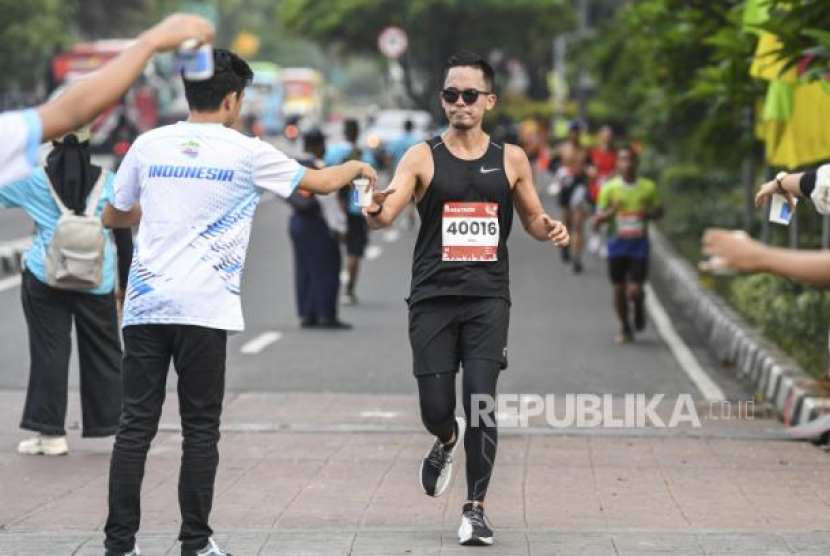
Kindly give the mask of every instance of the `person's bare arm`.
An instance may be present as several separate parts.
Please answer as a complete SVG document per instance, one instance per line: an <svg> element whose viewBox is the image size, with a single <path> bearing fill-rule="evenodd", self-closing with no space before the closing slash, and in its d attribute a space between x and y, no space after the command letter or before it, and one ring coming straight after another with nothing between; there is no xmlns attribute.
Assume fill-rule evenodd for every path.
<svg viewBox="0 0 830 556"><path fill-rule="evenodd" d="M540 241L551 241L558 246L566 246L569 242L569 234L564 224L552 218L546 213L538 196L533 180L532 168L525 152L515 145L506 144L506 161L509 166L508 171L508 177L512 174L516 176L516 180L513 190L515 206L524 228L531 237Z"/></svg>
<svg viewBox="0 0 830 556"><path fill-rule="evenodd" d="M769 247L744 235L738 235L729 230L711 229L705 232L703 240L703 249L704 253L718 259L723 267L745 272L766 272L797 281L820 286L830 286L830 251L807 250L797 250Z"/></svg>
<svg viewBox="0 0 830 556"><path fill-rule="evenodd" d="M131 228L138 225L140 222L142 214L141 207L138 205L134 206L131 210L126 212L115 209L111 204L107 203L102 214L102 222L104 227L112 229L123 228Z"/></svg>
<svg viewBox="0 0 830 556"><path fill-rule="evenodd" d="M401 212L406 208L413 198L420 176L425 164L429 164L431 155L427 143L421 143L410 148L403 156L387 189L374 193L372 204L363 211L370 229L380 229L390 226ZM380 213L375 216L370 216L371 212L376 212L382 207Z"/></svg>
<svg viewBox="0 0 830 556"><path fill-rule="evenodd" d="M202 17L186 14L173 14L138 37L134 44L97 72L67 88L66 93L36 108L42 122L43 140L48 141L74 130L91 121L99 114L121 98L140 74L154 53L175 48L188 39L194 39L201 43L213 42L214 26Z"/></svg>
<svg viewBox="0 0 830 556"><path fill-rule="evenodd" d="M362 176L370 180L371 188L377 184L377 174L371 165L361 161L351 160L339 165L320 169L307 168L299 184L300 188L313 193L326 195L338 190L347 185L355 178Z"/></svg>

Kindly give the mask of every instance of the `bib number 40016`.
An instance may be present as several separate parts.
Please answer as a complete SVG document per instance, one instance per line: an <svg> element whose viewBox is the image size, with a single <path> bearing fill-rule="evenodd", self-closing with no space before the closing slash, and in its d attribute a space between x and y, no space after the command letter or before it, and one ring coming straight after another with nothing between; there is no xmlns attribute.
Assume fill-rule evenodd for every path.
<svg viewBox="0 0 830 556"><path fill-rule="evenodd" d="M497 260L500 231L498 217L498 203L473 202L475 203L445 203L442 221L442 261L459 261L492 262Z"/></svg>

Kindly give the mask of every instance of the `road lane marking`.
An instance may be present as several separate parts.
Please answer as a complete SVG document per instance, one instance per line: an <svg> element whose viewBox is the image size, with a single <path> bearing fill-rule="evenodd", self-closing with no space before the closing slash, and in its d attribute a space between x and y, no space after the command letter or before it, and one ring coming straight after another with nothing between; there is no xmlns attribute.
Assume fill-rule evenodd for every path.
<svg viewBox="0 0 830 556"><path fill-rule="evenodd" d="M383 254L383 249L376 245L371 245L366 248L366 261L373 261L379 257Z"/></svg>
<svg viewBox="0 0 830 556"><path fill-rule="evenodd" d="M377 259L380 257L383 251L381 247L373 245L368 247L367 248L365 254L366 259L369 261Z"/></svg>
<svg viewBox="0 0 830 556"><path fill-rule="evenodd" d="M360 417L367 418L371 418L390 419L398 416L400 414L398 412L384 411L375 410L373 411L364 411L358 414Z"/></svg>
<svg viewBox="0 0 830 556"><path fill-rule="evenodd" d="M681 367L706 400L711 401L719 401L727 399L724 392L711 378L699 363L697 359L677 333L658 297L651 286L646 283L645 287L646 297L646 306L652 321Z"/></svg>
<svg viewBox="0 0 830 556"><path fill-rule="evenodd" d="M257 336L243 345L240 349L242 354L251 355L255 355L260 353L272 344L278 341L282 338L282 333L277 331L268 331Z"/></svg>
<svg viewBox="0 0 830 556"><path fill-rule="evenodd" d="M5 291L18 286L21 284L21 275L15 275L7 278L0 279L0 292Z"/></svg>
<svg viewBox="0 0 830 556"><path fill-rule="evenodd" d="M391 243L395 242L399 239L401 235L400 231L393 229L388 229L383 235L383 240L387 243Z"/></svg>

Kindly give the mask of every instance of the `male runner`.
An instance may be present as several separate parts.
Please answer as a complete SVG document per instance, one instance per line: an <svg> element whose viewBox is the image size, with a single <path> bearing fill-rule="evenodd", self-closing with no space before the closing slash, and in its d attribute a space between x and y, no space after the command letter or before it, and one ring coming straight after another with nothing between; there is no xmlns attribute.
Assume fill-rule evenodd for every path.
<svg viewBox="0 0 830 556"><path fill-rule="evenodd" d="M214 26L202 17L185 14L173 14L140 35L129 48L98 71L68 87L65 93L35 108L0 113L0 185L25 178L37 164L38 145L43 141L49 141L81 127L118 100L141 73L154 53L177 47L187 39L195 39L201 43L213 42Z"/></svg>
<svg viewBox="0 0 830 556"><path fill-rule="evenodd" d="M558 147L558 157L560 164L554 175L560 184L559 203L562 210L564 222L571 234L572 244L562 251L563 260L572 264L571 270L575 274L579 274L583 271L582 256L585 222L590 210L589 179L587 172L588 160L586 149L582 145L580 123L574 122L570 125L567 138Z"/></svg>
<svg viewBox="0 0 830 556"><path fill-rule="evenodd" d="M649 254L648 222L662 217L663 209L654 181L637 176L637 155L630 147L623 147L617 150L618 176L605 183L601 191L598 206L599 211L594 220L595 229L606 222L610 222L608 249L608 265L610 278L614 287L614 302L621 329L616 338L617 343L627 343L634 338L629 319L629 300L634 306L634 327L639 332L646 326L643 285L646 280Z"/></svg>
<svg viewBox="0 0 830 556"><path fill-rule="evenodd" d="M364 210L371 228L389 227L414 196L422 222L414 251L410 306L410 335L423 424L437 438L421 465L421 485L429 496L441 496L450 484L454 454L463 440L467 457L467 501L463 508L458 542L472 545L493 544L493 533L485 521L483 505L496 454L497 433L493 411L483 412L477 426L470 421L473 395L487 395L494 401L499 372L507 366L507 341L510 304L507 243L515 207L528 234L541 241L549 240L562 247L570 241L565 226L545 213L537 195L528 158L520 147L492 142L482 128L483 115L495 106L494 71L484 59L472 53L461 53L448 59L440 98L451 127L444 134L410 148L398 166L388 191L376 193L372 205ZM455 417L456 379L460 362L463 366L463 404L467 420Z"/></svg>
<svg viewBox="0 0 830 556"><path fill-rule="evenodd" d="M182 556L227 556L214 543L209 523L218 458L219 427L225 386L226 339L228 331L241 331L244 327L240 298L240 286L253 216L263 189L287 198L297 186L315 193L331 193L361 174L376 182L376 172L367 164L355 161L319 170L304 168L267 143L246 136L229 128L238 119L243 95L254 74L246 63L234 54L218 48L214 52L215 76L205 81L185 81L184 88L190 111L189 120L146 132L132 145L116 176L114 202L104 210L104 223L109 227L130 227L140 223L123 315L124 358L122 371L123 399L121 420L112 454L109 485L109 513L105 529L107 555L139 555L135 537L140 521L140 494L147 452L158 427L164 399L166 379L171 358L178 375L178 395L183 437L179 492Z"/></svg>

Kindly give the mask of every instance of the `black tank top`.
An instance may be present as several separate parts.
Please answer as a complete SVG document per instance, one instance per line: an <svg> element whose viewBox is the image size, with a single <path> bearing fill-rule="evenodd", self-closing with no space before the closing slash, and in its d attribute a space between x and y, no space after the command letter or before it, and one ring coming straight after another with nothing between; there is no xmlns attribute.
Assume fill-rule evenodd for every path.
<svg viewBox="0 0 830 556"><path fill-rule="evenodd" d="M428 141L434 163L434 175L426 193L417 206L422 221L414 251L410 305L426 299L444 296L497 297L510 301L508 251L506 243L512 226L513 212L512 190L505 171L504 144L491 142L484 156L476 160L463 160L454 156L438 136Z"/></svg>

